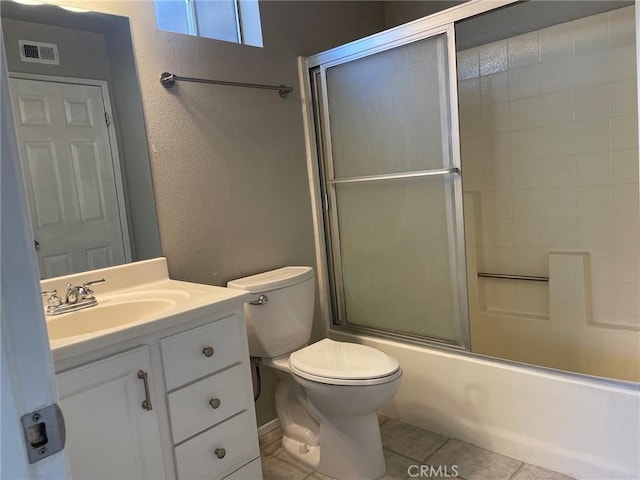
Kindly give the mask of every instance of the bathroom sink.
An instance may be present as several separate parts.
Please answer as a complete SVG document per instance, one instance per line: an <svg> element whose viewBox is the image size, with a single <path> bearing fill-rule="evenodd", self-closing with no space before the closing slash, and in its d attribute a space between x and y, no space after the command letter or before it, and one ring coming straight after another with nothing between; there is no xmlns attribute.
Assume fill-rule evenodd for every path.
<svg viewBox="0 0 640 480"><path fill-rule="evenodd" d="M98 295L99 305L110 305L115 303L134 302L143 302L170 301L176 304L189 300L194 294L184 290L172 289L142 289L144 290L125 292L119 291L116 293L110 294Z"/></svg>
<svg viewBox="0 0 640 480"><path fill-rule="evenodd" d="M97 279L106 279L92 289L98 305L56 315L47 315L48 299L44 297L43 304L51 349L56 362L86 354L123 342L169 329L195 319L207 319L212 315L237 307L250 298L250 293L241 290L169 279L166 258L157 258L58 277L41 281L41 290L50 292L55 290L64 303L70 285L79 286Z"/></svg>
<svg viewBox="0 0 640 480"><path fill-rule="evenodd" d="M157 316L173 308L177 304L174 298L135 298L136 295L125 295L115 301L108 299L102 304L82 310L60 315L55 317L49 317L47 324L49 338L54 340L90 334L143 321Z"/></svg>

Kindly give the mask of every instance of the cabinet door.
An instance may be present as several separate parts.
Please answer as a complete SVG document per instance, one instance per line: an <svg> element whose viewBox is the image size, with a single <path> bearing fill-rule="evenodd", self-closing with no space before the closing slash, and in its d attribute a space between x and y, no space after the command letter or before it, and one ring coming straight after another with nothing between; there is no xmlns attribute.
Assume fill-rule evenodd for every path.
<svg viewBox="0 0 640 480"><path fill-rule="evenodd" d="M140 369L148 374L148 382L152 381L148 348L144 347L111 357L57 375L57 383L67 430L67 448L73 479L156 479L165 477L159 435L159 426L157 412L151 399L152 410L143 409L142 404L146 397L144 383L138 376ZM149 384L149 391L154 392Z"/></svg>

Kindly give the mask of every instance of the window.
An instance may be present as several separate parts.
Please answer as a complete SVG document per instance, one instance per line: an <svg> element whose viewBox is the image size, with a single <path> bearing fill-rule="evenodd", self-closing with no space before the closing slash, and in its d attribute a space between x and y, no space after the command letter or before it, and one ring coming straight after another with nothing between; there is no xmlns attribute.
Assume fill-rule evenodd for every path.
<svg viewBox="0 0 640 480"><path fill-rule="evenodd" d="M155 0L155 9L158 29L167 31L262 47L262 37L258 0Z"/></svg>

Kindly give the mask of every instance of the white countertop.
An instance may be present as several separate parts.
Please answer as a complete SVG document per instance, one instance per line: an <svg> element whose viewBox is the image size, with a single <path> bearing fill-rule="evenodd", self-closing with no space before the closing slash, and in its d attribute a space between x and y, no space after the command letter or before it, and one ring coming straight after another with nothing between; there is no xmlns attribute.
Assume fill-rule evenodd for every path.
<svg viewBox="0 0 640 480"><path fill-rule="evenodd" d="M67 284L80 285L84 282L104 277L108 282L94 287L98 306L78 311L85 312L132 298L172 298L171 306L156 314L148 316L141 320L85 334L50 340L50 344L54 361L66 359L116 344L131 339L154 333L200 317L211 315L240 306L252 297L247 291L215 286L185 282L169 279L165 259L161 258L134 263L41 281L43 290L57 288L59 296L64 297ZM47 321L64 319L75 320L72 312L55 316L46 316Z"/></svg>

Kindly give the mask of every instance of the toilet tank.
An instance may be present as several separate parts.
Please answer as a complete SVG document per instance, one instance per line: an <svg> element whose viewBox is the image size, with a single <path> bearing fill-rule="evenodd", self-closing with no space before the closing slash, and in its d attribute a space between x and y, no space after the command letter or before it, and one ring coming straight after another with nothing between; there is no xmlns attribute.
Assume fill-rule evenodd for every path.
<svg viewBox="0 0 640 480"><path fill-rule="evenodd" d="M244 311L246 320L250 355L255 357L270 358L294 351L307 344L310 337L313 319L314 299L314 272L312 267L292 266L233 280L227 283L227 287L249 291L253 294L250 302L244 304ZM259 299L263 294L267 300L259 304Z"/></svg>

